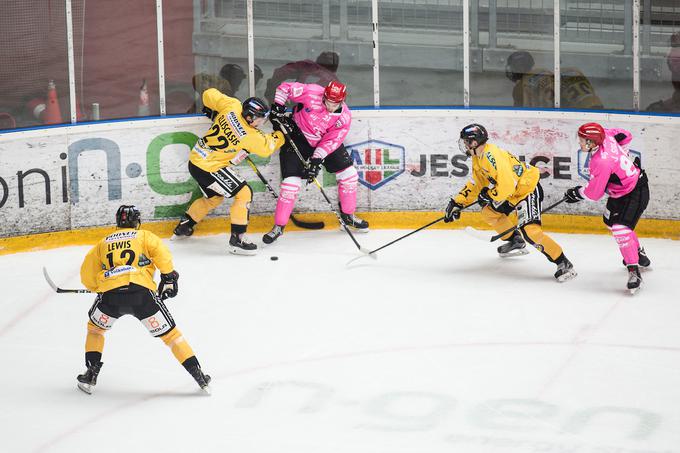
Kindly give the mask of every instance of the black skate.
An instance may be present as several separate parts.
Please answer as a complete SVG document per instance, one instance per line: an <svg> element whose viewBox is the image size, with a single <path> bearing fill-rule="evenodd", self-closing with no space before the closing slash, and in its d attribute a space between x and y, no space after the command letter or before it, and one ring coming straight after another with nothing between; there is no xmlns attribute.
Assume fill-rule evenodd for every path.
<svg viewBox="0 0 680 453"><path fill-rule="evenodd" d="M506 242L506 243L498 247L497 249L499 256L503 257L507 257L525 255L529 253L528 249L526 247L526 243L519 232L520 231L515 230L513 234Z"/></svg>
<svg viewBox="0 0 680 453"><path fill-rule="evenodd" d="M175 240L184 238L189 237L193 234L194 230L193 229L193 221L188 216L184 215L180 220L173 232L174 233L170 240Z"/></svg>
<svg viewBox="0 0 680 453"><path fill-rule="evenodd" d="M191 375L195 380L203 392L209 395L211 394L211 390L209 384L211 381L211 377L208 375L203 373L199 365L189 366L188 370Z"/></svg>
<svg viewBox="0 0 680 453"><path fill-rule="evenodd" d="M275 225L270 232L269 232L264 235L263 236L262 240L264 244L270 244L277 240L279 237L283 235L283 232L285 227L283 226Z"/></svg>
<svg viewBox="0 0 680 453"><path fill-rule="evenodd" d="M642 283L642 278L639 269L639 265L631 265L627 266L629 274L628 277L627 287L631 295L636 293L639 288L641 287Z"/></svg>
<svg viewBox="0 0 680 453"><path fill-rule="evenodd" d="M649 267L651 264L651 262L646 253L643 247L639 247L638 250L639 261L638 264L640 267L645 268ZM625 267L626 265L625 260L621 261Z"/></svg>
<svg viewBox="0 0 680 453"><path fill-rule="evenodd" d="M558 259L557 264L558 268L554 275L555 278L561 283L571 279L577 276L572 263L563 255Z"/></svg>
<svg viewBox="0 0 680 453"><path fill-rule="evenodd" d="M236 234L232 233L229 240L230 250L229 250L232 254L241 255L246 255L251 256L257 254L257 245L246 240L244 234Z"/></svg>
<svg viewBox="0 0 680 453"><path fill-rule="evenodd" d="M369 230L369 226L368 222L359 218L353 214L346 214L341 212L340 214L342 219L346 226L351 228L358 232L367 233Z"/></svg>
<svg viewBox="0 0 680 453"><path fill-rule="evenodd" d="M77 385L80 390L88 394L92 394L97 382L97 378L103 364L102 362L98 362L94 364L89 365L85 373L77 376L78 385Z"/></svg>

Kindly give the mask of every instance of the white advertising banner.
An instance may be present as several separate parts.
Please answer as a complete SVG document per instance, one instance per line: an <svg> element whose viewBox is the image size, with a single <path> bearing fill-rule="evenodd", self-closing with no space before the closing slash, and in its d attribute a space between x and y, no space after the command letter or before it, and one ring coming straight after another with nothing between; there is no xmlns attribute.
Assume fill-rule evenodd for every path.
<svg viewBox="0 0 680 453"><path fill-rule="evenodd" d="M541 169L546 203L559 200L567 188L587 183L586 156L579 152L575 131L584 121L600 121L604 126L629 129L635 134L629 150L640 157L650 179L651 202L643 218L680 219L680 160L674 155L680 129L679 118L567 112L542 112L503 110L443 110L424 110L356 111L345 145L352 155L360 176L358 211L420 211L443 210L449 196L456 192L470 176L469 160L458 149L457 140L460 129L471 122L481 123L488 129L491 141ZM193 143L209 126L208 120L200 117L111 122L0 134L0 237L30 234L112 224L115 211L120 204L136 204L147 221L177 218L200 192L187 171L187 157ZM272 213L275 201L247 164L242 164L238 169L255 191L252 214ZM313 184L300 193L297 211L327 211L326 203ZM271 159L253 159L264 174L278 190L279 176L278 157L276 153ZM603 204L583 203L564 205L553 212L599 215ZM334 177L323 173L322 179L328 195L337 200ZM226 201L212 215L226 215L230 202Z"/></svg>

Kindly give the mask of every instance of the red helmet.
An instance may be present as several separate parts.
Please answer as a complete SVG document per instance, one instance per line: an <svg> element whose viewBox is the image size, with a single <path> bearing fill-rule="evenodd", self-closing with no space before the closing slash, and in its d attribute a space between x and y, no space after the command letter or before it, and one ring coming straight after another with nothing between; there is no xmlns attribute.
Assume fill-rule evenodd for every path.
<svg viewBox="0 0 680 453"><path fill-rule="evenodd" d="M598 146L602 144L605 138L605 133L604 129L600 124L596 123L586 123L579 127L578 132L578 136L590 140Z"/></svg>
<svg viewBox="0 0 680 453"><path fill-rule="evenodd" d="M346 97L346 86L339 81L333 80L327 86L324 91L324 98L331 102L335 103L339 103L344 101Z"/></svg>

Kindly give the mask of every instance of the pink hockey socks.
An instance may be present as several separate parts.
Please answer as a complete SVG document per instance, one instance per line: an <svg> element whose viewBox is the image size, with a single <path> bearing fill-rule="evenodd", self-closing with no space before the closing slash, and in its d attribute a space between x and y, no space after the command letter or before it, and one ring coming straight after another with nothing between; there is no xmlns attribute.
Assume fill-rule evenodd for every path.
<svg viewBox="0 0 680 453"><path fill-rule="evenodd" d="M296 199L301 187L302 182L300 177L286 177L281 183L281 188L274 215L275 225L284 226L287 224L294 207Z"/></svg>
<svg viewBox="0 0 680 453"><path fill-rule="evenodd" d="M614 224L610 229L618 245L626 265L638 265L639 257L638 252L639 242L636 233L627 226L619 224Z"/></svg>
<svg viewBox="0 0 680 453"><path fill-rule="evenodd" d="M358 178L357 170L352 166L335 174L336 176L338 187L338 196L342 213L347 214L353 214L356 210Z"/></svg>

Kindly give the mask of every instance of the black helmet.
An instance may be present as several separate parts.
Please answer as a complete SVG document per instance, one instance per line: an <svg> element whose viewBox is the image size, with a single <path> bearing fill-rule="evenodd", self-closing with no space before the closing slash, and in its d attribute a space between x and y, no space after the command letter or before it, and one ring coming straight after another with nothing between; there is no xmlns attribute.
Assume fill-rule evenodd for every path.
<svg viewBox="0 0 680 453"><path fill-rule="evenodd" d="M485 143L488 139L488 133L484 126L477 124L473 123L463 128L460 133L460 138L467 140L476 140L480 145Z"/></svg>
<svg viewBox="0 0 680 453"><path fill-rule="evenodd" d="M473 148L468 147L470 141L476 141L478 146L482 145L488 141L488 132L482 125L473 123L463 128L460 133L459 148L464 154L469 155Z"/></svg>
<svg viewBox="0 0 680 453"><path fill-rule="evenodd" d="M265 102L261 99L256 97L251 97L242 102L242 117L247 120L249 116L251 119L249 122L256 118L266 118L269 114L269 108Z"/></svg>
<svg viewBox="0 0 680 453"><path fill-rule="evenodd" d="M525 74L529 73L534 66L535 62L531 54L526 51L516 51L508 56L506 67L506 77L513 82L515 82L521 78Z"/></svg>
<svg viewBox="0 0 680 453"><path fill-rule="evenodd" d="M118 228L132 228L136 229L140 227L141 221L141 215L139 210L133 205L123 205L118 208L116 215L116 224Z"/></svg>

